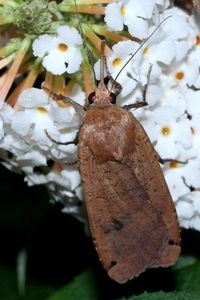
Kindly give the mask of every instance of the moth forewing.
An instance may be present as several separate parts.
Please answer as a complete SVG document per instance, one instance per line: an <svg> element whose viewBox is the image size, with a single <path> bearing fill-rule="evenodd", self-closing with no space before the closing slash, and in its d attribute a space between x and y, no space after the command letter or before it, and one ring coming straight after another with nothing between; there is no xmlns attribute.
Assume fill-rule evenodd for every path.
<svg viewBox="0 0 200 300"><path fill-rule="evenodd" d="M140 123L135 119L135 126L137 134L135 145L135 149L132 163L130 164L133 171L136 175L141 185L147 193L148 197L152 204L162 217L168 231L168 244L162 252L162 254L158 261L156 262L155 266L166 266L171 265L175 263L180 253L180 230L177 216L174 204L168 188L164 177L163 172L159 164L158 156L154 149L154 148L145 131ZM140 165L139 161L142 161L141 165Z"/></svg>

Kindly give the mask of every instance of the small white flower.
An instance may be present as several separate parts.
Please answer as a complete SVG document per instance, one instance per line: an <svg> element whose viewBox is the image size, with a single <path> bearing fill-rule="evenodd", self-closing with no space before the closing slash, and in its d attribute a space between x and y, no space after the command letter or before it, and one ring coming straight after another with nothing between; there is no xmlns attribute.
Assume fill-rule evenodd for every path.
<svg viewBox="0 0 200 300"><path fill-rule="evenodd" d="M199 67L197 61L189 62L185 62L183 61L176 64L172 64L170 68L169 72L164 71L160 78L161 83L163 86L163 88L167 88L169 89L173 87L177 87L183 94L187 93L188 89L188 86L194 85L192 84L197 81L199 74Z"/></svg>
<svg viewBox="0 0 200 300"><path fill-rule="evenodd" d="M52 118L50 112L50 106L48 102L48 97L46 93L42 90L32 88L23 91L18 100L20 105L21 111L16 111L12 118L11 123L11 128L17 133L23 136L23 138L27 137L31 143L36 143L42 147L47 149L52 143L46 134L45 131L47 128L50 132L54 132L55 130Z"/></svg>
<svg viewBox="0 0 200 300"><path fill-rule="evenodd" d="M169 36L169 35L164 32L160 27L154 34L148 42L144 45L143 50L144 59L148 60L148 63L154 64L155 62L159 62L168 65L172 62L175 57L176 53L175 49L174 42ZM149 28L149 36L156 28L156 26L152 26L154 27ZM165 22L170 22L171 18Z"/></svg>
<svg viewBox="0 0 200 300"><path fill-rule="evenodd" d="M192 139L190 126L189 121L186 117L181 119L179 111L172 107L168 106L161 106L154 111L148 118L150 119L145 124L145 128L149 134L150 137L153 143L155 143L155 147L161 157L164 158L176 159L178 156L180 160L180 158L184 149L188 149L192 144Z"/></svg>
<svg viewBox="0 0 200 300"><path fill-rule="evenodd" d="M121 98L126 96L132 91L133 91L136 86L138 82L138 79L140 64L142 56L142 52L140 50L133 59L125 66L126 63L135 52L138 49L139 45L138 43L131 41L124 41L118 43L114 45L112 49L113 51L111 55L107 58L107 66L110 73L113 79L115 79L117 75L117 82L121 84L122 88L122 90L120 94ZM120 74L118 73L122 70Z"/></svg>
<svg viewBox="0 0 200 300"><path fill-rule="evenodd" d="M163 71L172 63L176 56L176 52L173 40L163 31L159 28L151 38L147 42L142 48L141 53L142 51L142 60L139 71L140 71L140 81L142 85L146 84L147 80L147 76L150 76L150 83L158 83L158 79L162 76ZM156 27L154 26L149 29L150 34ZM149 73L150 67L151 68L150 75Z"/></svg>
<svg viewBox="0 0 200 300"><path fill-rule="evenodd" d="M123 30L123 24L127 26L130 34L141 39L146 38L148 33L148 24L146 19L150 19L152 17L153 11L155 4L155 0L145 0L141 1L135 0L125 0L121 1L117 1L116 3L111 3L106 6L105 13L105 21L108 26L114 30Z"/></svg>
<svg viewBox="0 0 200 300"><path fill-rule="evenodd" d="M79 70L82 58L79 48L82 43L82 40L80 35L76 29L65 25L66 26L61 26L57 29L57 33L54 37L46 34L42 35L37 39L33 43L32 48L33 46L33 54L39 57L44 59L42 63L45 68L52 73L56 75L60 75L66 72L70 73L74 73Z"/></svg>

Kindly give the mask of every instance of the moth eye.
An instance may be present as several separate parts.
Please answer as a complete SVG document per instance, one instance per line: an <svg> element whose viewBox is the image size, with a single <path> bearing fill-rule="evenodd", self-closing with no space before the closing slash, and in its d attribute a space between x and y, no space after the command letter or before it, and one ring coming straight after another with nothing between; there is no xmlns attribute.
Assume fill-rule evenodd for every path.
<svg viewBox="0 0 200 300"><path fill-rule="evenodd" d="M94 103L95 97L95 92L91 92L93 93L89 94L88 99L89 104L90 104Z"/></svg>
<svg viewBox="0 0 200 300"><path fill-rule="evenodd" d="M110 97L109 95L110 99L110 103L115 104L116 102L116 95L114 93L110 93Z"/></svg>

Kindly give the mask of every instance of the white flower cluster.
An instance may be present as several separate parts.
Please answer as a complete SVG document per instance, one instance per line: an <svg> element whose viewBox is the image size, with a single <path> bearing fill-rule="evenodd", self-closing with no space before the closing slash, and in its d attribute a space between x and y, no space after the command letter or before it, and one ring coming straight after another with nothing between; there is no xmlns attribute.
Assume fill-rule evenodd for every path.
<svg viewBox="0 0 200 300"><path fill-rule="evenodd" d="M41 184L46 185L49 190L52 201L62 201L66 204L64 211L71 213L81 220L84 218L84 211L80 203L83 198L81 193L80 178L76 163L77 159L76 152L76 147L73 143L68 145L60 145L51 139L61 142L70 142L75 140L78 128L80 125L79 117L72 106L68 107L61 107L42 90L34 88L24 90L18 98L17 107L13 108L5 103L1 102L0 115L0 156L3 160L2 164L12 171L25 173L25 179L29 186ZM85 95L81 90L79 86L75 85L70 95L70 98L83 105Z"/></svg>
<svg viewBox="0 0 200 300"><path fill-rule="evenodd" d="M149 36L162 21L167 19L137 52L138 44L131 40L119 42L113 46L112 53L107 59L107 67L113 78L117 76L123 66L136 50L137 53L116 79L123 87L117 103L122 106L138 101L143 101L143 95L146 87L146 100L149 105L133 112L143 125L156 149L162 159L172 159L163 165L164 174L176 206L181 226L200 230L200 77L199 73L200 65L200 34L197 21L194 15L190 16L176 7L170 7L168 0L121 0L107 5L105 15L105 23L113 30L120 31L127 27L129 34L143 40ZM66 204L65 211L84 219L84 213L80 204L83 199L80 180L76 162L76 148L75 144L61 145L52 140L65 142L74 140L80 124L76 112L72 106L60 107L41 90L32 88L25 91L20 95L16 107L12 108L5 104L0 105L0 157L5 161L4 165L13 170L22 170L29 185L46 184L54 201L62 201ZM80 52L81 38L76 30L67 26L60 26L57 31L57 35L53 36L45 34L36 39L33 45L34 55L43 59L43 65L46 69L54 74L72 73L78 70L82 60ZM75 85L75 90L68 97L81 104L84 102L84 93Z"/></svg>
<svg viewBox="0 0 200 300"><path fill-rule="evenodd" d="M57 35L53 36L46 34L42 35L34 41L33 46L33 54L38 57L43 58L43 66L50 72L56 75L60 75L66 72L70 73L74 73L79 70L82 59L81 52L80 54L79 46L83 43L80 35L76 29L66 25L64 26L60 26L57 30Z"/></svg>

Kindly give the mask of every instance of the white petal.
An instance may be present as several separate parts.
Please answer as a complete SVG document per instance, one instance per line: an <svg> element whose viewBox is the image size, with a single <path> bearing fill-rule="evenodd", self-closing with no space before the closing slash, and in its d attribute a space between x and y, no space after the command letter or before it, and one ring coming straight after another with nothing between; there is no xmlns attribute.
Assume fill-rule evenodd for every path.
<svg viewBox="0 0 200 300"><path fill-rule="evenodd" d="M154 113L152 117L153 121L158 124L162 124L169 123L170 126L170 123L175 121L180 115L179 111L172 107L168 106L162 106L160 107L154 111Z"/></svg>
<svg viewBox="0 0 200 300"><path fill-rule="evenodd" d="M73 45L75 44L80 45L82 44L82 40L81 36L75 28L64 25L65 26L60 26L57 30L57 31L59 35L59 40L66 42L67 45Z"/></svg>
<svg viewBox="0 0 200 300"><path fill-rule="evenodd" d="M68 167L68 169L66 169L61 172L64 177L68 178L68 179L70 182L70 189L73 190L80 185L81 181L80 176L80 174L78 170L74 169L71 168L71 171Z"/></svg>
<svg viewBox="0 0 200 300"><path fill-rule="evenodd" d="M71 74L72 73L73 73L77 72L80 68L80 66L82 61L82 57L80 51L75 48L70 48L70 50L68 52L68 63L67 72Z"/></svg>
<svg viewBox="0 0 200 300"><path fill-rule="evenodd" d="M181 201L181 200L176 204L177 214L178 212L179 220L181 221L185 219L189 219L192 218L194 211L193 213L193 208L192 203L184 201ZM181 224L183 224L182 222Z"/></svg>
<svg viewBox="0 0 200 300"><path fill-rule="evenodd" d="M33 55L36 56L41 57L41 58L48 53L53 49L55 48L57 42L57 38L54 37L47 34L41 36L33 42L32 46L33 50Z"/></svg>
<svg viewBox="0 0 200 300"><path fill-rule="evenodd" d="M185 98L182 93L178 90L174 88L168 89L166 88L164 92L164 94L161 100L163 105L170 106L177 110L182 114L184 113L186 109L186 105Z"/></svg>
<svg viewBox="0 0 200 300"><path fill-rule="evenodd" d="M66 72L68 64L66 60L65 61L66 55L66 53L62 54L56 49L55 51L55 49L52 51L46 56L44 57L42 65L46 68L47 72L48 71L55 75L60 75ZM56 64L55 62L56 60Z"/></svg>
<svg viewBox="0 0 200 300"><path fill-rule="evenodd" d="M66 108L61 107L52 105L54 106L51 107L51 112L54 120L57 124L59 128L62 128L71 125L72 120L75 113L74 109L72 107Z"/></svg>
<svg viewBox="0 0 200 300"><path fill-rule="evenodd" d="M43 90L35 88L30 88L23 90L23 92L19 95L18 102L22 107L27 108L32 108L40 106L42 106L48 103L48 96Z"/></svg>
<svg viewBox="0 0 200 300"><path fill-rule="evenodd" d="M148 26L147 22L143 19L139 18L135 18L131 23L125 25L129 26L128 27L128 30L131 35L135 37L138 37L139 39L143 39L147 37L148 35Z"/></svg>
<svg viewBox="0 0 200 300"><path fill-rule="evenodd" d="M200 193L199 191L195 191L192 193L192 197L191 195L193 202L194 210L198 212L199 215L200 211ZM199 220L199 225L200 223L200 218Z"/></svg>
<svg viewBox="0 0 200 300"><path fill-rule="evenodd" d="M124 5L127 11L126 17L130 20L133 19L134 14L136 15L134 16L146 18L148 19L152 17L152 15L155 3L155 0L145 0L141 1L135 0L128 0L126 4ZM127 25L129 25L128 23Z"/></svg>
<svg viewBox="0 0 200 300"><path fill-rule="evenodd" d="M155 57L157 61L162 62L168 65L169 64L171 63L174 58L176 53L175 49L174 44L170 38L165 38L164 40L160 41L160 43L156 45L152 46L152 47L151 51L153 56Z"/></svg>
<svg viewBox="0 0 200 300"><path fill-rule="evenodd" d="M124 26L123 25L123 19L122 15L120 11L120 6L116 3L111 3L107 5L105 9L105 17L104 19L108 27L109 27L116 31L120 31L122 30Z"/></svg>
<svg viewBox="0 0 200 300"><path fill-rule="evenodd" d="M165 179L170 190L170 192L174 201L175 202L176 202L178 198L185 195L189 192L189 188L185 185L180 173L181 170L178 170L181 168L169 168L171 169L167 169L164 174L165 175Z"/></svg>
<svg viewBox="0 0 200 300"><path fill-rule="evenodd" d="M154 84L155 85L150 84L147 89L147 93L146 100L149 105L155 105L157 102L161 100L162 94L162 90L159 86Z"/></svg>
<svg viewBox="0 0 200 300"><path fill-rule="evenodd" d="M156 151L159 153L160 157L164 159L165 158L170 159L175 159L177 158L179 154L179 150L177 146L172 138L160 138L157 143L155 147Z"/></svg>
<svg viewBox="0 0 200 300"><path fill-rule="evenodd" d="M33 115L32 114L32 110L25 110L27 111L22 111L16 112L13 116L11 124L11 128L16 132L24 136L25 136L29 133L30 127L34 125Z"/></svg>
<svg viewBox="0 0 200 300"><path fill-rule="evenodd" d="M30 151L24 154L17 157L17 160L20 161L29 161L29 164L32 164L33 166L46 165L47 163L45 155L41 153L38 151L34 150L30 150Z"/></svg>
<svg viewBox="0 0 200 300"><path fill-rule="evenodd" d="M200 216L198 215L195 216L194 215L190 222L189 225L190 223L190 228L192 228L196 230L200 231Z"/></svg>
<svg viewBox="0 0 200 300"><path fill-rule="evenodd" d="M176 141L180 143L185 149L189 149L187 148L192 147L192 134L190 126L189 121L190 120L187 119L179 121L175 130L176 137Z"/></svg>
<svg viewBox="0 0 200 300"><path fill-rule="evenodd" d="M188 90L185 96L186 97L186 101L187 109L188 114L192 115L199 114L200 112L200 93L199 89L198 91L193 91L192 89L188 89Z"/></svg>

